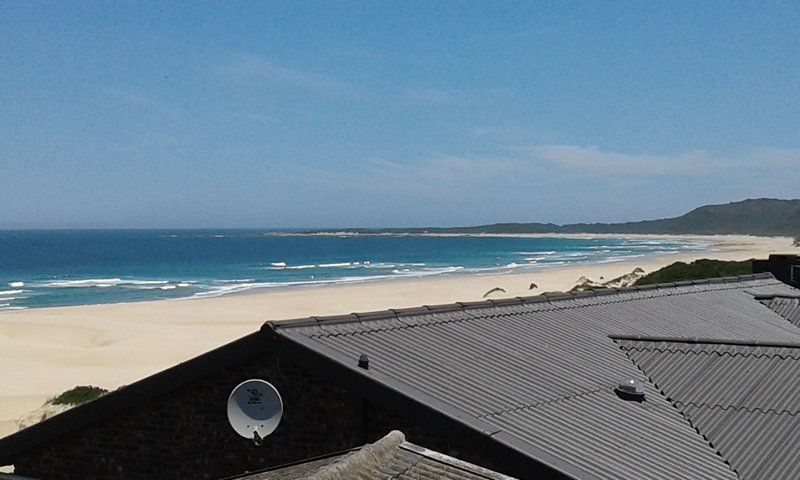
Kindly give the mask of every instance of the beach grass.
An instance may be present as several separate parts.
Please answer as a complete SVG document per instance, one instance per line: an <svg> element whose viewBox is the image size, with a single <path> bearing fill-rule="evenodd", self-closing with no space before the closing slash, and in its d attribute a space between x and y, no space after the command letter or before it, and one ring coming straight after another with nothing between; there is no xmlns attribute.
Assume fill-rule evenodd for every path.
<svg viewBox="0 0 800 480"><path fill-rule="evenodd" d="M108 390L98 387L89 385L87 386L77 386L66 391L58 395L49 402L54 405L67 405L76 406L96 399L108 393Z"/></svg>

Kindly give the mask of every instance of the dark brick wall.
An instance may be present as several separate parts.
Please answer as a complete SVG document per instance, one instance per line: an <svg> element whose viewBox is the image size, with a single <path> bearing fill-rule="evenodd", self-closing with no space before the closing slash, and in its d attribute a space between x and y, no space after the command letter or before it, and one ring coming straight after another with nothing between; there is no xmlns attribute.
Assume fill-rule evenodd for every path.
<svg viewBox="0 0 800 480"><path fill-rule="evenodd" d="M779 280L793 287L800 288L800 255L791 255L771 254L767 260L753 260L753 273L770 272Z"/></svg>
<svg viewBox="0 0 800 480"><path fill-rule="evenodd" d="M217 478L344 450L377 440L394 428L402 430L410 441L491 468L479 453L461 447L444 433L416 423L392 411L391 405L377 405L336 385L313 376L301 366L283 361L272 354L263 354L151 400L132 410L97 422L74 433L57 438L46 446L25 452L15 462L16 474L47 479L83 478L88 479ZM284 415L279 428L258 447L237 435L228 424L225 407L229 393L237 384L249 378L262 378L274 384L284 399Z"/></svg>

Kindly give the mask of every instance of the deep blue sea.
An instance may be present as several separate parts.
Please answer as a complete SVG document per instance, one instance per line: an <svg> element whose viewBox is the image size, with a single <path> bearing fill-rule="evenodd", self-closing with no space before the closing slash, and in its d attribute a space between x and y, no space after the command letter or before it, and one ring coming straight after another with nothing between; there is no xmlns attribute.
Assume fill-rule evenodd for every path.
<svg viewBox="0 0 800 480"><path fill-rule="evenodd" d="M342 235L338 236L289 236L254 230L104 230L100 231L0 231L0 310L15 310L27 308L214 296L260 288L280 288L452 274L486 274L515 272L583 262L615 262L648 255L707 249L708 245L696 241L608 238L584 239L548 238L393 236Z"/></svg>

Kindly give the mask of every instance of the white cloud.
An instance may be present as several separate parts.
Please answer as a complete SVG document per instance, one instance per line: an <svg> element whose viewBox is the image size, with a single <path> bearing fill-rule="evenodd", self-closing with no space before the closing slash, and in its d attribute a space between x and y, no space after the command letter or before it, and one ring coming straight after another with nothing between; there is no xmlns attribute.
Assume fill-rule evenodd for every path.
<svg viewBox="0 0 800 480"><path fill-rule="evenodd" d="M499 100L507 101L514 96L510 91L500 88L493 88L479 92L455 88L445 89L420 86L387 90L340 80L332 76L284 66L258 55L243 53L239 53L224 60L212 69L213 74L221 78L250 85L254 83L282 85L303 89L328 96L387 103L395 103L399 100L405 105L442 105L451 106L456 105L493 103Z"/></svg>
<svg viewBox="0 0 800 480"><path fill-rule="evenodd" d="M364 96L355 85L322 74L310 73L278 65L260 56L249 54L237 54L215 69L215 73L221 77L238 80L269 82L293 86L333 96L360 97Z"/></svg>
<svg viewBox="0 0 800 480"><path fill-rule="evenodd" d="M703 150L694 150L668 155L636 154L602 151L596 147L572 145L537 145L513 149L523 157L542 162L567 170L588 172L593 174L604 173L620 176L632 175L649 176L683 175L702 176L714 175L723 178L745 172L752 174L759 171L763 174L768 174L776 168L784 168L800 170L800 150L772 148L756 148L728 155L713 155Z"/></svg>
<svg viewBox="0 0 800 480"><path fill-rule="evenodd" d="M579 193L590 180L602 181L609 187L629 188L658 184L666 176L664 186L679 184L708 184L709 177L713 177L715 188L740 186L789 177L800 177L800 150L759 148L731 156L714 156L704 151L691 151L670 155L633 154L602 151L596 148L571 145L538 145L504 151L493 156L471 156L440 154L422 158L397 160L382 158L371 158L354 165L329 167L323 162L314 167L287 166L286 172L293 176L315 182L327 188L402 192L419 191L456 193L467 186L483 191L511 194L510 190L503 191L503 185L525 190L537 185L551 187L560 185L558 191ZM576 182L584 186L576 189L571 186Z"/></svg>
<svg viewBox="0 0 800 480"><path fill-rule="evenodd" d="M442 104L451 103L456 100L456 96L454 93L434 88L407 88L404 92L404 97L408 100L415 103L430 104Z"/></svg>
<svg viewBox="0 0 800 480"><path fill-rule="evenodd" d="M161 100L138 89L130 87L108 87L101 90L120 104L126 107L154 112L171 118L177 120L183 117L183 112L166 101Z"/></svg>
<svg viewBox="0 0 800 480"><path fill-rule="evenodd" d="M720 159L713 158L705 151L690 151L674 155L664 155L632 154L602 151L595 147L590 147L571 145L538 145L521 149L524 154L532 158L547 162L556 166L566 168L609 173L618 175L635 174L667 175L674 174L691 174L696 175L713 173Z"/></svg>

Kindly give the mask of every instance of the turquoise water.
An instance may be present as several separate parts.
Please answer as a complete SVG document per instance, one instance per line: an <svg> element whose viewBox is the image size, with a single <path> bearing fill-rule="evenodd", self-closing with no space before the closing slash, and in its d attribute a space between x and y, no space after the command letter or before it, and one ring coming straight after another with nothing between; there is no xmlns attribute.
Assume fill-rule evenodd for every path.
<svg viewBox="0 0 800 480"><path fill-rule="evenodd" d="M215 296L261 288L280 288L458 274L476 275L531 271L560 265L623 261L655 254L665 254L708 249L708 245L697 241L609 238L583 239L553 238L447 237L389 235L371 236L289 236L270 232L250 230L104 230L100 231L0 231L0 310L15 310L27 308Z"/></svg>

